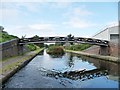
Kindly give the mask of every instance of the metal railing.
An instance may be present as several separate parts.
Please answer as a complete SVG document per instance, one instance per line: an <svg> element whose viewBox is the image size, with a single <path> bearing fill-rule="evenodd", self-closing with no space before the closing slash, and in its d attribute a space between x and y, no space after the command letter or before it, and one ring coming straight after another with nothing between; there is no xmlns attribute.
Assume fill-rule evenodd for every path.
<svg viewBox="0 0 120 90"><path fill-rule="evenodd" d="M40 37L38 38L25 38L19 39L19 44L33 43L49 43L62 42L67 42L80 43L86 43L96 45L104 46L108 46L109 45L109 41L105 40L96 39L90 38L76 37L72 38L64 37Z"/></svg>

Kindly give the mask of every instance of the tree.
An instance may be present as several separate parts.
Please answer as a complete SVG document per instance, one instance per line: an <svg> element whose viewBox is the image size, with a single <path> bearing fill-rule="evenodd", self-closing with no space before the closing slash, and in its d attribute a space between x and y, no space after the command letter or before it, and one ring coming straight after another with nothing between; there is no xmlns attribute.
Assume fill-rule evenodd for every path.
<svg viewBox="0 0 120 90"><path fill-rule="evenodd" d="M4 27L2 26L0 26L0 31L3 31L4 29Z"/></svg>
<svg viewBox="0 0 120 90"><path fill-rule="evenodd" d="M40 36L36 35L31 38L33 38L38 39L39 37Z"/></svg>
<svg viewBox="0 0 120 90"><path fill-rule="evenodd" d="M0 26L0 31L1 33L8 34L6 31L2 31L4 30L4 27L2 26Z"/></svg>
<svg viewBox="0 0 120 90"><path fill-rule="evenodd" d="M34 44L40 47L44 47L44 43L36 43ZM39 37L40 36L36 35L31 38L35 39L39 39Z"/></svg>
<svg viewBox="0 0 120 90"><path fill-rule="evenodd" d="M23 39L27 36L25 35L20 38Z"/></svg>
<svg viewBox="0 0 120 90"><path fill-rule="evenodd" d="M67 34L67 38L69 41L73 41L71 40L74 39L74 36L71 35L73 34L69 34L68 36ZM72 45L73 45L73 42L69 43Z"/></svg>
<svg viewBox="0 0 120 90"><path fill-rule="evenodd" d="M70 40L74 39L74 35L73 37L72 34L68 34L70 35L67 35L68 40Z"/></svg>

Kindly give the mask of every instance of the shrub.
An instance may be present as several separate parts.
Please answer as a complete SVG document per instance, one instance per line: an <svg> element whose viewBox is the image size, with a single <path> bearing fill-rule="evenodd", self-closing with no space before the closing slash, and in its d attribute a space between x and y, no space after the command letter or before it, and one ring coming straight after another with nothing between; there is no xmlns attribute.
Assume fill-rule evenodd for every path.
<svg viewBox="0 0 120 90"><path fill-rule="evenodd" d="M59 46L52 46L47 49L47 53L51 55L63 55L65 53L63 47Z"/></svg>
<svg viewBox="0 0 120 90"><path fill-rule="evenodd" d="M33 51L37 49L36 45L32 44L27 44L26 47L31 51Z"/></svg>
<svg viewBox="0 0 120 90"><path fill-rule="evenodd" d="M8 40L14 39L19 37L13 35L9 35L6 31L1 31L0 34L0 43L3 42L10 41Z"/></svg>
<svg viewBox="0 0 120 90"><path fill-rule="evenodd" d="M65 49L71 50L80 51L84 50L92 46L88 44L80 44L78 45L73 45L65 47Z"/></svg>

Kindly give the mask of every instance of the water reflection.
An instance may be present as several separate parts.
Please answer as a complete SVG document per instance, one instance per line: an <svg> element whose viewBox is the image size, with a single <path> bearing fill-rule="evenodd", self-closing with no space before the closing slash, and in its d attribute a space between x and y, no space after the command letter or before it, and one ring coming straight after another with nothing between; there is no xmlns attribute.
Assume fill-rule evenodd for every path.
<svg viewBox="0 0 120 90"><path fill-rule="evenodd" d="M50 55L50 57L55 58L62 58L64 56L62 55Z"/></svg>
<svg viewBox="0 0 120 90"><path fill-rule="evenodd" d="M73 71L74 72L75 76L74 76L73 75L71 76L71 75L67 75L67 78L76 79L77 80L77 79L81 79L81 77L78 77L79 76L79 74L75 74L76 71L86 70L86 72L96 69L96 68L99 69L98 71L100 71L103 70L103 72L100 73L99 72L96 72L100 74L98 76L106 76L107 75L107 78L118 81L119 80L119 77L118 78L119 74L118 74L118 70L120 70L118 69L119 64L116 63L113 63L113 62L107 62L108 61L100 60L100 59L89 58L91 57L81 56L81 55L73 54L73 53L66 53L66 55L65 56L58 56L58 57L56 56L56 57L53 56L53 57L52 57L49 55L51 57L51 59L56 58L56 60L61 58L61 61L63 59L63 60L66 59L65 61L68 67L66 68L63 71L59 72L61 74L61 72L62 72L62 75L65 71L69 71L70 72L70 71ZM57 73L52 71L53 70L59 71L56 69L56 67L51 70L52 73L47 73L48 76L50 75L50 76L52 75L56 77L58 75L59 76L58 73L54 75L54 73ZM45 53L46 51L43 52L45 53L46 56L46 53ZM94 76L94 75L90 75L90 76ZM81 63L81 62L84 62L84 63ZM61 66L64 67L64 66ZM66 57L67 56L67 58ZM78 60L80 60L78 61ZM87 64L87 63L89 63ZM94 67L94 66L96 66ZM106 71L108 71L106 72ZM60 75L60 76L62 76ZM77 62L76 62L77 61ZM84 65L85 64L85 65ZM86 67L86 68L85 67ZM87 68L88 67L88 68ZM50 71L50 70L49 70ZM105 71L105 72L104 72ZM64 76L64 75L63 75ZM88 76L89 76L89 75ZM96 75L97 76L97 75ZM83 77L84 77L84 76ZM92 77L93 78L93 77Z"/></svg>
<svg viewBox="0 0 120 90"><path fill-rule="evenodd" d="M81 79L82 81L90 79L93 79L97 77L106 76L106 78L117 81L119 80L119 79L118 75L119 77L118 71L119 73L118 68L119 64L118 64L111 62L107 62L103 60L97 59L92 58L84 56L71 53L68 53L66 54L68 58L66 61L67 67L68 65L70 69L71 67L73 71L66 69L69 71L60 72L49 70L49 73L46 69L46 75L52 77L65 77L70 79L75 80ZM83 61L81 62L89 62L89 65L90 63L93 67L93 65L97 68L99 69L92 68L94 69L92 71L91 69L86 71L86 69L83 69L79 67L79 70L73 69L76 65L75 60L78 59ZM53 56L50 58L61 58L62 60L63 56ZM84 70L85 72L81 74L79 73L82 71ZM53 70L55 70L54 68Z"/></svg>
<svg viewBox="0 0 120 90"><path fill-rule="evenodd" d="M108 75L109 73L108 78L115 80L119 81L117 80L119 80L119 77L120 73L119 75L120 69L119 68L120 64L119 63L115 63L102 60L98 59L96 59L84 56L78 55L73 54L76 56L79 58L79 57L82 58L83 61L87 61L86 60L90 63L94 64L94 67L95 65L98 69L99 68L103 69L108 70Z"/></svg>
<svg viewBox="0 0 120 90"><path fill-rule="evenodd" d="M68 66L70 67L74 66L73 54L70 53L68 59Z"/></svg>
<svg viewBox="0 0 120 90"><path fill-rule="evenodd" d="M67 78L74 80L79 80L83 81L96 78L97 77L105 76L108 75L108 71L107 70L99 69L93 69L95 70L91 70L87 71L86 70L76 71L67 71L63 73L61 72L51 71L53 70L49 71L51 70L44 70L46 71L40 70L45 73L43 74L50 77L58 78L60 77L64 78L62 77Z"/></svg>
<svg viewBox="0 0 120 90"><path fill-rule="evenodd" d="M64 56L60 57L53 58L44 51L45 52L41 52L40 55L36 56L27 66L18 72L5 84L5 88L118 88L118 75L119 77L118 70L119 64L114 63L110 62L102 61L104 60L95 59L87 57L69 53L66 53Z"/></svg>
<svg viewBox="0 0 120 90"><path fill-rule="evenodd" d="M44 55L44 50L42 50L42 51L37 54L39 55Z"/></svg>

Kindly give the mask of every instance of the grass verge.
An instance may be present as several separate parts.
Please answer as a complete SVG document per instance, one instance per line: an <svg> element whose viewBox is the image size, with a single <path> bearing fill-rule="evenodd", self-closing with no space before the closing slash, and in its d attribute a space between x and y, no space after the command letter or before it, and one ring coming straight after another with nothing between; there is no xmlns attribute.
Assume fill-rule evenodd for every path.
<svg viewBox="0 0 120 90"><path fill-rule="evenodd" d="M28 53L32 53L32 54L24 56L23 54L23 56L19 61L11 63L12 64L6 65L0 69L0 74L3 74L12 70L20 66L22 63L31 58L36 54L40 52L42 49L43 51L43 48L39 48L36 50ZM11 57L14 59L15 58L16 60L17 56L14 57ZM9 59L8 59L4 61L9 61ZM19 59L19 56L18 57Z"/></svg>

